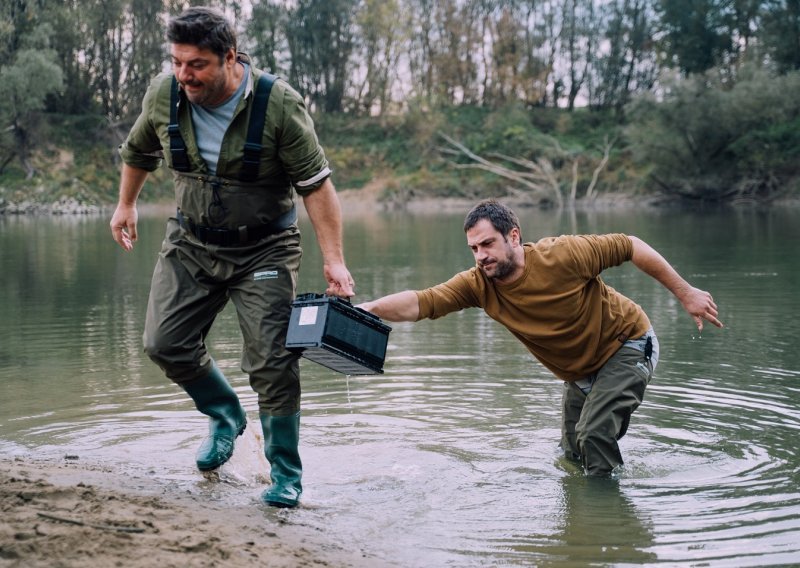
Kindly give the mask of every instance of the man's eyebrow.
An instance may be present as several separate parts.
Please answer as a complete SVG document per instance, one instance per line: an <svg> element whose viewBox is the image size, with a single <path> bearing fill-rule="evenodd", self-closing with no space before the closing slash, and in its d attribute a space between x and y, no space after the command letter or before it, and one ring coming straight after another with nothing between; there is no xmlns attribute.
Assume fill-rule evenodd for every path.
<svg viewBox="0 0 800 568"><path fill-rule="evenodd" d="M495 237L487 237L487 238L475 243L467 243L470 248L480 245L485 245L489 244L495 240Z"/></svg>
<svg viewBox="0 0 800 568"><path fill-rule="evenodd" d="M177 57L171 56L172 61L175 62L179 61L186 64L207 63L209 59L202 57L197 57L184 61Z"/></svg>

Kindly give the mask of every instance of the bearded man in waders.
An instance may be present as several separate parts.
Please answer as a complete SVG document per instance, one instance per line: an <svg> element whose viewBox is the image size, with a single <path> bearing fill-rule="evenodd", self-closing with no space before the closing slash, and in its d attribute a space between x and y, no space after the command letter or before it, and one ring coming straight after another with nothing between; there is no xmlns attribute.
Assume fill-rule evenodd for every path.
<svg viewBox="0 0 800 568"><path fill-rule="evenodd" d="M523 243L519 219L512 209L492 199L479 202L467 214L463 228L476 264L445 282L423 290L407 290L363 303L358 306L388 321L413 321L435 319L466 308L482 308L488 316L505 326L544 366L565 383L562 398L561 447L566 458L580 463L588 476L608 477L624 462L617 442L627 431L632 414L641 403L659 358L659 343L647 315L638 304L605 284L600 276L602 270L629 262L671 291L702 332L704 320L723 328L711 293L691 286L660 254L638 237L621 234L599 235L565 235Z"/></svg>
<svg viewBox="0 0 800 568"><path fill-rule="evenodd" d="M285 340L301 257L300 236L296 223L295 192L301 196L321 247L328 295L353 297L355 285L343 259L341 211L326 159L301 97L283 81L252 67L247 56L237 52L235 31L229 21L218 10L195 6L169 22L167 36L171 49L172 71L155 77L146 93L141 113L119 151L123 161L119 201L111 222L112 236L128 252L137 239L137 199L149 172L156 170L164 159L173 172L177 210L170 220L153 276L143 337L145 353L188 393L201 413L209 416L209 434L196 453L199 470L217 469L232 456L235 440L246 428L246 415L237 396L205 348L205 338L215 318L230 298L235 306L244 340L242 367L256 393L272 484L262 495L263 502L278 507L295 507L302 491L299 450L300 390L298 356L285 350Z"/></svg>

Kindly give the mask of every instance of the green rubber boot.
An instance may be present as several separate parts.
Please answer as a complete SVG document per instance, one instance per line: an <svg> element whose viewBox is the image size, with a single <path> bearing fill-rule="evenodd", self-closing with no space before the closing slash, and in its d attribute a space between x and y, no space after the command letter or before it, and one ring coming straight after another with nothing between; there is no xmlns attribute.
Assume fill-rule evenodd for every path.
<svg viewBox="0 0 800 568"><path fill-rule="evenodd" d="M235 438L242 434L246 427L246 414L236 394L215 364L209 374L204 377L180 384L194 401L198 410L209 417L209 433L196 452L196 461L198 469L205 471L216 469L229 460L233 453Z"/></svg>
<svg viewBox="0 0 800 568"><path fill-rule="evenodd" d="M302 473L302 466L298 450L299 436L300 411L293 415L282 417L268 416L261 413L260 418L264 435L265 455L271 466L270 474L272 485L261 494L262 501L269 505L276 507L289 508L296 507L302 491L301 479Z"/></svg>

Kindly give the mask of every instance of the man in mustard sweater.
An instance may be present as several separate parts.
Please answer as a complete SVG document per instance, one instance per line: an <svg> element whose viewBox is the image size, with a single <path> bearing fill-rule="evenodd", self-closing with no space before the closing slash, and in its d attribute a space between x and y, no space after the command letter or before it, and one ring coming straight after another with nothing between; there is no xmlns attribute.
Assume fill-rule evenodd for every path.
<svg viewBox="0 0 800 568"><path fill-rule="evenodd" d="M363 303L360 307L390 321L415 321L438 318L464 308L479 307L512 332L539 361L565 383L562 401L562 448L568 458L580 461L589 476L607 476L623 462L617 441L625 434L632 414L641 402L658 360L658 341L646 314L636 303L605 284L598 275L605 269L628 261L672 291L702 331L703 319L722 328L711 293L690 286L660 254L638 238L621 234L548 237L533 243L523 243L518 218L511 209L492 199L479 202L468 214L463 227L477 266L458 274L446 282L421 291L408 290Z"/></svg>

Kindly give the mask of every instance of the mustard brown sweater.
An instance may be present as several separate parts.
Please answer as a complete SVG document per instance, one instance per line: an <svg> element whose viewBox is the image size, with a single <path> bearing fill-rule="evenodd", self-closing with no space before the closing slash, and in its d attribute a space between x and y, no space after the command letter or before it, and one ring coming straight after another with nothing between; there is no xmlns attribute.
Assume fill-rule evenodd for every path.
<svg viewBox="0 0 800 568"><path fill-rule="evenodd" d="M525 273L514 282L501 285L487 278L477 266L457 274L445 283L416 292L420 310L419 319L434 319L465 308L482 307L487 315L509 329L541 363L562 380L574 381L595 373L628 339L641 337L650 327L650 322L641 307L603 282L599 275L605 269L632 260L633 244L625 234L550 237L524 244Z"/></svg>

